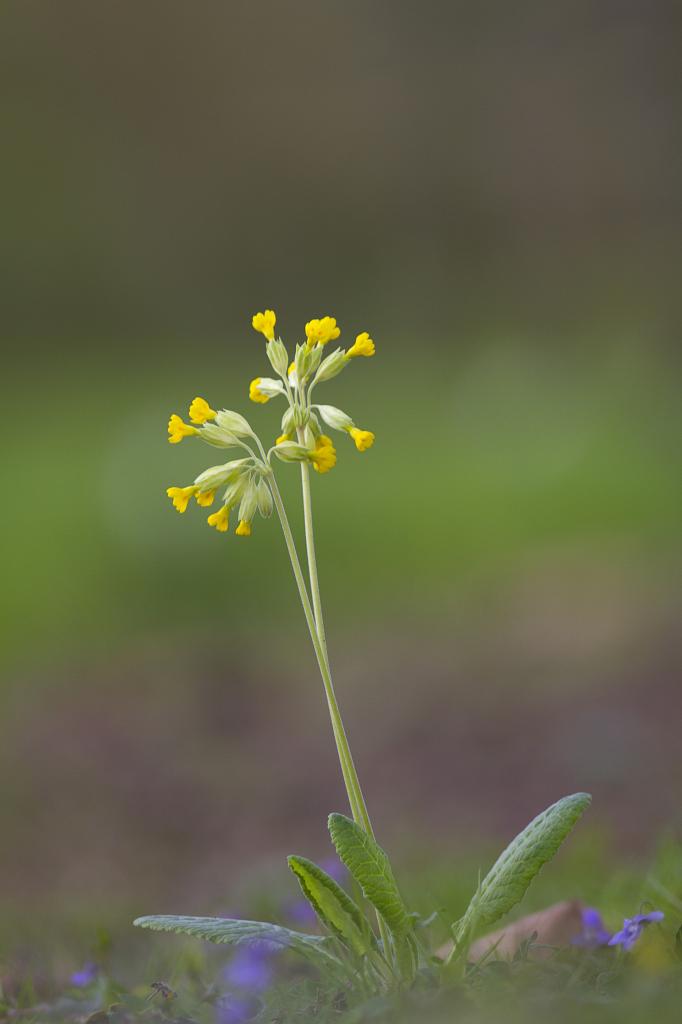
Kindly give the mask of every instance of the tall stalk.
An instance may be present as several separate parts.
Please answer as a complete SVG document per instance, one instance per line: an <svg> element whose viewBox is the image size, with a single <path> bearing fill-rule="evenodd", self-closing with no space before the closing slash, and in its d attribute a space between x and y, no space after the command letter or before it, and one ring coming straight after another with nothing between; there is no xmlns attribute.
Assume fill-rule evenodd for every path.
<svg viewBox="0 0 682 1024"><path fill-rule="evenodd" d="M314 542L309 474L307 464L302 464L302 477L305 531L311 592L313 596L313 607L310 601L289 521L274 474L269 479L275 505L280 521L308 628L322 678L343 777L353 818L370 836L375 837L333 686L325 638ZM390 947L388 931L382 917L377 912L377 920L384 954L388 959Z"/></svg>
<svg viewBox="0 0 682 1024"><path fill-rule="evenodd" d="M278 513L298 590L324 686L336 745L346 789L354 819L364 827L364 816L369 821L366 809L362 812L364 804L340 711L334 690L328 666L326 652L318 635L314 613L310 601L290 525L274 474L270 479L274 502ZM358 799L358 791L362 805Z"/></svg>

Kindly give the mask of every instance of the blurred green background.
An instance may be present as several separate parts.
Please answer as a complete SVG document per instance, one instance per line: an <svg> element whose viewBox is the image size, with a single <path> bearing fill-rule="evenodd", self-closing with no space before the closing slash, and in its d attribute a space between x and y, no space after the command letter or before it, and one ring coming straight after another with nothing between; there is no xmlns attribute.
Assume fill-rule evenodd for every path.
<svg viewBox="0 0 682 1024"><path fill-rule="evenodd" d="M475 858L564 791L592 790L601 843L637 857L663 824L679 822L679 632L681 544L680 366L680 5L672 2L541 3L131 2L13 1L0 14L3 225L0 237L5 424L0 751L0 891L6 925L63 937L121 926L137 913L230 911L248 880L281 871L284 852L326 855L325 813L345 806L323 699L277 522L258 522L249 542L210 531L198 511L177 517L163 491L212 463L210 449L166 444L166 419L197 395L246 413L266 439L279 433L280 408L248 406L248 381L269 371L251 314L270 306L291 349L311 316L335 315L345 343L367 329L378 344L376 359L358 361L319 394L378 435L374 449L361 455L341 437L335 472L313 480L321 578L337 686L375 825L400 864L434 863L443 877L464 855L475 883ZM296 468L279 473L292 518L301 526Z"/></svg>

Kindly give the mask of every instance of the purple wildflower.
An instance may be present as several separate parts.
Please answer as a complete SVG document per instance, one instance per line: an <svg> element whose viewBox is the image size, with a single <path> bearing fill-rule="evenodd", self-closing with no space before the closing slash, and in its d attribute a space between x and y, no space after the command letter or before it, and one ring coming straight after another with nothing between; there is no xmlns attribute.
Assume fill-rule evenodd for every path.
<svg viewBox="0 0 682 1024"><path fill-rule="evenodd" d="M97 977L99 970L98 966L93 962L87 962L81 969L73 973L70 977L70 984L77 987L86 987L92 983Z"/></svg>
<svg viewBox="0 0 682 1024"><path fill-rule="evenodd" d="M259 992L268 988L272 980L273 972L272 960L279 947L265 941L259 941L239 948L225 969L223 975L226 982L234 987L245 991Z"/></svg>
<svg viewBox="0 0 682 1024"><path fill-rule="evenodd" d="M608 944L609 946L621 945L624 951L630 951L634 946L641 934L647 924L661 921L664 917L664 913L660 911L653 911L647 914L639 914L630 919L626 918L624 920L622 929L611 937Z"/></svg>
<svg viewBox="0 0 682 1024"><path fill-rule="evenodd" d="M596 908L586 907L581 910L582 922L582 932L571 941L573 945L594 949L608 944L612 934L605 927L600 913Z"/></svg>
<svg viewBox="0 0 682 1024"><path fill-rule="evenodd" d="M344 864L340 861L338 857L329 857L321 862L320 867L335 881L339 884L343 883L347 876L348 872Z"/></svg>
<svg viewBox="0 0 682 1024"><path fill-rule="evenodd" d="M311 926L317 924L317 916L309 902L305 899L301 899L290 902L286 907L285 911L289 919L298 924Z"/></svg>

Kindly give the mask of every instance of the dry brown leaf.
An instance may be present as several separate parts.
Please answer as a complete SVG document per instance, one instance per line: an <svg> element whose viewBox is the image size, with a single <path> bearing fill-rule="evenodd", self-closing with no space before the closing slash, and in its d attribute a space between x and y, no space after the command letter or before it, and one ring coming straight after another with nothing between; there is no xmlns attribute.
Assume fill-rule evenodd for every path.
<svg viewBox="0 0 682 1024"><path fill-rule="evenodd" d="M567 946L582 930L582 904L578 901L563 901L537 912L526 916L478 939L469 949L468 960L474 963L495 947L492 957L496 959L511 959L523 943L527 941L536 933L534 943L529 952L529 956L535 959L542 959L550 956L553 950L541 947ZM445 959L453 948L451 942L438 949L437 955Z"/></svg>

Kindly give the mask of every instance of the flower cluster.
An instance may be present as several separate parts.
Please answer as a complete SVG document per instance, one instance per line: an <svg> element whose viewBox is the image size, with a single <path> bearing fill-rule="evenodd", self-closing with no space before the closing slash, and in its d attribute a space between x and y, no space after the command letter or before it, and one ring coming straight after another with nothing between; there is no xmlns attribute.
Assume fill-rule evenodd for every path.
<svg viewBox="0 0 682 1024"><path fill-rule="evenodd" d="M169 487L166 492L177 512L184 513L193 497L200 507L210 507L223 487L220 507L208 516L208 524L220 532L228 531L231 510L238 506L236 535L248 537L256 510L265 518L271 514L273 506L271 461L273 455L283 462L299 462L323 475L336 465L337 454L332 440L322 427L348 434L358 451L364 452L374 444L375 436L371 431L360 429L349 415L334 406L312 403L314 388L336 376L356 357L373 357L376 347L367 332L360 333L348 350L338 348L325 357L323 348L341 335L335 318L328 316L311 320L305 326L305 341L297 344L292 362L281 339L275 336L276 314L271 309L253 315L252 326L266 338L266 354L277 377L256 377L250 383L249 399L262 405L277 397L282 397L286 404L280 435L267 453L246 419L236 412L214 409L203 397L197 397L190 403L187 423L175 412L168 421L168 441L174 445L189 437L196 437L216 448L240 448L246 453L243 457L206 469L190 485Z"/></svg>
<svg viewBox="0 0 682 1024"><path fill-rule="evenodd" d="M177 512L184 513L192 497L201 507L211 507L218 491L224 487L220 507L208 516L207 523L220 532L228 531L230 511L238 505L238 524L235 532L240 536L250 536L251 523L257 510L266 518L272 513L273 503L267 479L271 471L269 465L255 454L246 439L257 441L256 436L245 418L239 414L228 410L214 411L205 399L197 396L189 406L189 425L176 414L171 415L168 425L169 443L177 443L189 436L197 436L213 447L225 449L238 447L248 452L247 456L208 468L198 475L190 486L170 486L166 492Z"/></svg>
<svg viewBox="0 0 682 1024"><path fill-rule="evenodd" d="M582 932L573 939L573 945L581 946L592 949L605 946L621 946L623 950L627 952L631 951L642 933L646 925L664 920L663 912L655 910L645 914L639 914L631 918L625 918L621 929L614 934L607 930L600 913L596 908L586 907L582 909Z"/></svg>
<svg viewBox="0 0 682 1024"><path fill-rule="evenodd" d="M335 318L328 316L311 320L305 326L305 341L297 344L293 361L289 363L289 357L281 339L275 340L274 329L276 318L272 309L253 316L252 327L267 338L266 354L278 378L258 377L250 381L249 396L252 401L263 404L279 396L285 399L287 407L282 420L282 433L277 439L277 456L283 461L309 461L318 472L326 472L335 465L336 459L333 443L322 431L322 423L334 430L347 433L361 453L371 447L375 440L373 432L358 428L350 416L333 406L312 403L312 395L315 388L336 376L355 358L375 355L375 344L366 331L358 335L353 345L346 350L338 348L325 357L324 348L327 343L338 338L341 332Z"/></svg>

